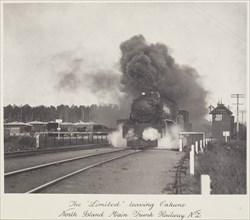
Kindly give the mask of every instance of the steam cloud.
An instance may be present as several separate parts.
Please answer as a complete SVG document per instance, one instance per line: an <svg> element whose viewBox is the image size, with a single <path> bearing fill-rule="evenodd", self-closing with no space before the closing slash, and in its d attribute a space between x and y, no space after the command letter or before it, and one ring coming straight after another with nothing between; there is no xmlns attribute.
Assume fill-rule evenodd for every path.
<svg viewBox="0 0 250 220"><path fill-rule="evenodd" d="M125 148L127 146L127 142L125 138L123 138L122 133L122 124L119 125L117 130L113 132L108 135L108 139L109 143L113 145L114 147L121 148Z"/></svg>
<svg viewBox="0 0 250 220"><path fill-rule="evenodd" d="M162 138L158 140L158 144L157 148L164 149L178 149L179 133L181 131L182 131L181 127L177 125L176 125L169 127L169 130L166 130L166 131Z"/></svg>
<svg viewBox="0 0 250 220"><path fill-rule="evenodd" d="M135 134L133 129L130 129L127 134L125 138L123 138L122 132L122 128L123 124L119 124L118 128L117 130L113 132L108 135L108 140L110 144L111 144L115 147L120 148L125 148L127 145L127 140L137 140L138 138Z"/></svg>
<svg viewBox="0 0 250 220"><path fill-rule="evenodd" d="M147 128L145 128L142 134L142 138L147 141L149 141L147 140L153 141L160 138L160 134L159 134L157 129L149 127Z"/></svg>
<svg viewBox="0 0 250 220"><path fill-rule="evenodd" d="M200 121L207 112L206 105L206 101L207 91L200 85L199 76L196 70L191 67L185 66L181 66L175 62L174 58L169 54L169 50L167 46L160 43L152 44L148 44L142 35L134 36L120 45L122 56L120 61L121 69L123 75L121 81L122 85L121 90L131 95L136 96L143 91L152 90L158 90L162 96L168 97L176 101L180 104L180 107L190 112L190 118L192 122L196 121Z"/></svg>
<svg viewBox="0 0 250 220"><path fill-rule="evenodd" d="M152 140L150 141L158 140L158 144L157 148L162 149L176 149L178 148L179 134L179 133L182 129L178 125L174 125L174 126L169 127L161 137L161 135L156 128L149 127L145 129L144 130L142 136L144 140Z"/></svg>

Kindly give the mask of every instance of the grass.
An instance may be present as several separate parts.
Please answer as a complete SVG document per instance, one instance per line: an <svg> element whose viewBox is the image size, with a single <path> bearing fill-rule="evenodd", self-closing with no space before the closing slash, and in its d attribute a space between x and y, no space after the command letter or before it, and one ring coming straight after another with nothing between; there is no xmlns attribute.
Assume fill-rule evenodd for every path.
<svg viewBox="0 0 250 220"><path fill-rule="evenodd" d="M200 182L200 176L203 174L209 174L212 182L211 186L212 190L212 194L246 194L246 142L238 142L234 141L229 143L215 142L209 144L207 150L204 154L199 154L196 165L195 170L195 175L194 177L196 182Z"/></svg>

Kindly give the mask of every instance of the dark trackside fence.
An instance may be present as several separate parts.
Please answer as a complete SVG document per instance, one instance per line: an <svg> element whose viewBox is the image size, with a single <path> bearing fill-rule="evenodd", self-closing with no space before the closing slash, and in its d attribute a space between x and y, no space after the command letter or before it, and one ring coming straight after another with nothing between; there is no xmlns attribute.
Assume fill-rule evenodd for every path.
<svg viewBox="0 0 250 220"><path fill-rule="evenodd" d="M45 132L41 132L43 133L36 133L35 138L36 136L36 148L42 149L43 148L48 148L64 146L78 145L93 144L103 144L108 143L108 133L106 132L94 132L96 133L90 132L49 132L51 133Z"/></svg>

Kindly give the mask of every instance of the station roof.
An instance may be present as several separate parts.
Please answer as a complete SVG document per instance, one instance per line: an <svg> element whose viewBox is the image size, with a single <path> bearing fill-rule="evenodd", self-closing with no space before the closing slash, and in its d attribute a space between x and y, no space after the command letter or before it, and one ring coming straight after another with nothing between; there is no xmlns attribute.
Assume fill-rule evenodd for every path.
<svg viewBox="0 0 250 220"><path fill-rule="evenodd" d="M68 122L63 122L59 124L63 125L76 125L74 123Z"/></svg>
<svg viewBox="0 0 250 220"><path fill-rule="evenodd" d="M4 123L4 126L33 126L31 124L22 122L12 122L8 123Z"/></svg>
<svg viewBox="0 0 250 220"><path fill-rule="evenodd" d="M77 125L95 125L97 123L91 122L77 122L73 124Z"/></svg>
<svg viewBox="0 0 250 220"><path fill-rule="evenodd" d="M219 113L226 112L230 115L231 115L234 113L228 109L224 104L217 104L217 107L212 110L209 114L214 114Z"/></svg>
<svg viewBox="0 0 250 220"><path fill-rule="evenodd" d="M28 124L35 125L45 125L46 123L47 122L37 121L30 121L32 122L28 122Z"/></svg>

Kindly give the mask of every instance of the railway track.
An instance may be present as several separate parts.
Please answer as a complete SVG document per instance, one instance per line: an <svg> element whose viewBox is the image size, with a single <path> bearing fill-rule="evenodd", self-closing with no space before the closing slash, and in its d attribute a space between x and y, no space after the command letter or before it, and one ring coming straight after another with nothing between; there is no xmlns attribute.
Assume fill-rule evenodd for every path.
<svg viewBox="0 0 250 220"><path fill-rule="evenodd" d="M140 152L141 151L137 151L125 149L121 149L113 151L87 155L76 157L66 159L43 164L35 166L13 171L5 173L5 193L37 193L49 187L53 187L57 183L62 181L72 176L80 173L92 168L133 154Z"/></svg>
<svg viewBox="0 0 250 220"><path fill-rule="evenodd" d="M187 169L188 168L183 165L186 163L186 162L188 158L188 153L186 152L184 156L181 159L178 166L177 167L175 178L175 185L174 183L175 194L182 194L182 188L183 186L181 182L182 177L182 173L185 173Z"/></svg>
<svg viewBox="0 0 250 220"><path fill-rule="evenodd" d="M43 149L30 150L17 152L8 152L4 153L4 158L10 158L28 156L40 154L52 153L59 152L76 150L85 149L91 149L98 148L106 146L110 146L110 144L104 143L100 144L94 144L80 145L64 147L51 148Z"/></svg>

